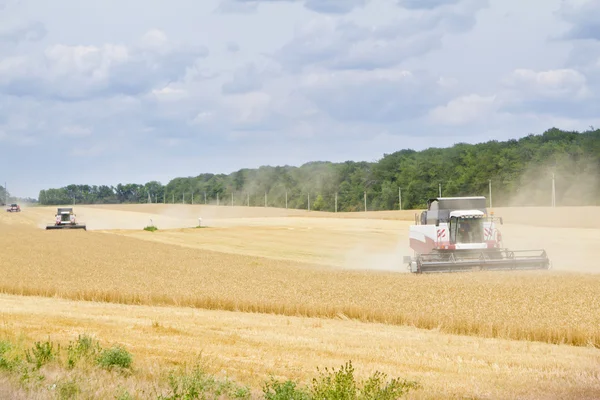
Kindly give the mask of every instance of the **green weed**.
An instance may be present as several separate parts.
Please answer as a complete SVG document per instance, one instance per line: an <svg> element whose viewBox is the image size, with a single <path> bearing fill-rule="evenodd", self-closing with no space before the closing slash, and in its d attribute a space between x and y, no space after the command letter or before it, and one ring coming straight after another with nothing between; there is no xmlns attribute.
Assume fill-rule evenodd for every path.
<svg viewBox="0 0 600 400"><path fill-rule="evenodd" d="M70 342L67 348L67 365L69 369L73 368L82 360L90 361L98 357L102 349L97 341L95 341L92 337L85 335L79 335L77 340L74 342Z"/></svg>
<svg viewBox="0 0 600 400"><path fill-rule="evenodd" d="M97 362L101 367L109 370L114 368L125 369L129 369L133 361L132 356L126 349L120 346L114 346L110 348L103 350L97 358Z"/></svg>
<svg viewBox="0 0 600 400"><path fill-rule="evenodd" d="M354 375L354 368L350 360L336 372L335 368L330 371L327 367L317 378L313 378L311 388L298 388L296 383L291 381L279 382L271 378L270 382L266 383L263 387L264 399L269 400L282 400L287 399L296 400L392 400L400 398L410 391L420 387L417 382L395 379L385 382L386 375L377 371L364 382L357 382Z"/></svg>
<svg viewBox="0 0 600 400"><path fill-rule="evenodd" d="M210 398L219 398L219 396L225 396L230 399L250 399L250 392L248 388L240 386L227 379L221 380L205 373L199 365L195 365L190 373L183 371L172 371L169 373L168 380L169 391L167 395L159 395L158 400L186 400Z"/></svg>
<svg viewBox="0 0 600 400"><path fill-rule="evenodd" d="M58 349L54 350L54 344L49 341L44 342L35 342L34 346L30 349L26 350L25 355L27 362L34 364L37 369L55 359L56 355L60 350L60 346L59 344Z"/></svg>

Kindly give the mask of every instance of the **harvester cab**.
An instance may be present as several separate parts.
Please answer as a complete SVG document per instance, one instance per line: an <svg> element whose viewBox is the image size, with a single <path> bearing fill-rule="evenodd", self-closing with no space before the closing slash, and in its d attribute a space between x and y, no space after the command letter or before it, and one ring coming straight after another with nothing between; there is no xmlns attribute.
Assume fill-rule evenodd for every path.
<svg viewBox="0 0 600 400"><path fill-rule="evenodd" d="M450 213L449 228L450 243L461 248L470 248L468 249L484 248L484 232L483 221L484 213L478 210L474 210L472 211L455 211Z"/></svg>
<svg viewBox="0 0 600 400"><path fill-rule="evenodd" d="M77 221L76 216L73 211L73 208L58 208L57 212L55 216L55 223L51 225L47 225L46 228L47 230L54 229L82 229L87 230L85 224L78 224Z"/></svg>
<svg viewBox="0 0 600 400"><path fill-rule="evenodd" d="M475 197L434 198L429 200L427 210L422 213L420 217L415 216L415 224L410 226L409 239L411 248L415 252L414 257L403 257L410 271L416 273L469 271L476 270L549 269L549 261L545 250L510 250L503 248L502 237L496 223L504 224L502 218L487 215L485 196Z"/></svg>

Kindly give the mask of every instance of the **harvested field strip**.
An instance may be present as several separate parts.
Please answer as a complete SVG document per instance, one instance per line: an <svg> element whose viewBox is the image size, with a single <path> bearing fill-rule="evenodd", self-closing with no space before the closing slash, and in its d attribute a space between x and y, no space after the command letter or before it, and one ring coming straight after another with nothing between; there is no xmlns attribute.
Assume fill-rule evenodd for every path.
<svg viewBox="0 0 600 400"><path fill-rule="evenodd" d="M364 321L413 326L451 333L600 347L600 276L550 272L482 273L435 276L417 276L400 273L345 271L314 266L309 264L171 246L107 234L79 231L46 233L33 228L0 225L0 246L6 250L0 260L0 291L9 294L38 295L71 299L133 304L189 306L199 308L331 318L349 318Z"/></svg>
<svg viewBox="0 0 600 400"><path fill-rule="evenodd" d="M395 325L411 326L423 329L438 330L445 333L493 338L521 340L594 347L600 348L600 329L559 326L553 327L551 322L544 326L536 326L530 320L521 323L517 320L502 322L475 321L471 319L462 319L423 312L404 313L400 311L392 312L388 310L367 310L366 306L316 305L289 304L265 301L240 301L218 296L194 297L172 296L165 294L154 294L150 295L97 290L64 290L52 288L39 288L0 286L0 293L5 294L28 296L39 296L84 301L137 305L173 306L203 309L308 317L354 320Z"/></svg>
<svg viewBox="0 0 600 400"><path fill-rule="evenodd" d="M92 369L87 369L80 382L82 386L95 385L110 392L101 391L95 395L101 398L114 398L115 389L122 384L142 389L173 366L196 362L196 355L200 354L208 372L222 378L227 376L259 390L263 382L271 375L283 379L293 379L309 385L318 368L339 366L350 359L356 367L356 377L365 378L376 370L421 382L423 389L406 398L415 399L558 399L598 399L600 387L598 367L600 353L596 349L529 342L463 337L388 325L342 321L162 307L116 305L43 298L0 295L1 320L0 338L29 347L33 341L52 341L65 344L84 332L101 341L104 347L120 343L133 354L134 372L127 381L115 380L116 376L99 375Z"/></svg>

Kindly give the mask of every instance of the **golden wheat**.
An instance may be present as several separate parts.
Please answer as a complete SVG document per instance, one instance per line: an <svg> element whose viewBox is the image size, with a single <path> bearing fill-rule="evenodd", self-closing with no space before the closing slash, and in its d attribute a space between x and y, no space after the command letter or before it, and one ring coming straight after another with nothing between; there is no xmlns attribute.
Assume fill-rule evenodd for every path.
<svg viewBox="0 0 600 400"><path fill-rule="evenodd" d="M5 250L0 262L0 292L14 294L55 296L73 299L133 304L172 305L214 309L334 318L346 318L440 330L449 333L572 344L600 346L600 300L596 294L600 289L600 276L539 272L466 274L435 276L416 276L398 273L346 271L319 267L304 263L221 253L149 242L103 233L75 231L67 232L47 232L24 226L0 224L0 246Z"/></svg>
<svg viewBox="0 0 600 400"><path fill-rule="evenodd" d="M521 398L534 399L565 398L590 399L599 397L600 383L598 376L599 355L597 349L583 347L561 346L525 341L514 341L450 335L398 326L329 319L299 318L286 316L165 307L133 306L104 303L80 302L62 299L0 295L1 320L0 337L29 348L33 341L52 341L65 344L84 332L101 341L103 347L119 343L134 355L134 375L126 381L108 380L91 370L86 370L80 381L82 385L108 389L96 393L99 398L112 398L120 385L143 388L172 366L192 363L199 353L210 368L206 371L221 377L225 374L260 391L261 384L272 375L279 379L292 379L307 383L316 375L317 368L338 367L350 359L355 364L357 376L364 378L378 370L387 374L418 381L424 388L408 397L416 399L463 398Z"/></svg>

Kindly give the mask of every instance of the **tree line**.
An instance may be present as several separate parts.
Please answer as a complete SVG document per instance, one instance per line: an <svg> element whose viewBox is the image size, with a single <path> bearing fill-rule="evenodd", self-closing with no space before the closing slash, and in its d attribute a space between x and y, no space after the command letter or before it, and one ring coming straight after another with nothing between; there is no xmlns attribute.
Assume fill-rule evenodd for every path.
<svg viewBox="0 0 600 400"><path fill-rule="evenodd" d="M503 141L494 140L476 144L459 143L447 148L430 148L420 151L406 149L385 155L378 162L350 161L338 163L323 161L310 162L300 166L265 166L255 169L242 169L230 174L203 173L196 176L176 178L164 185L156 180L142 184L130 183L113 186L79 185L74 184L61 188L40 190L38 202L43 205L122 203L182 203L238 205L284 207L317 210L362 211L367 198L369 210L392 210L400 208L400 193L403 209L422 208L429 198L438 196L441 189L443 196L488 195L491 185L494 206L550 206L553 181L557 205L599 205L600 185L597 177L600 170L600 129L591 129L581 132L550 129L541 134Z"/></svg>

